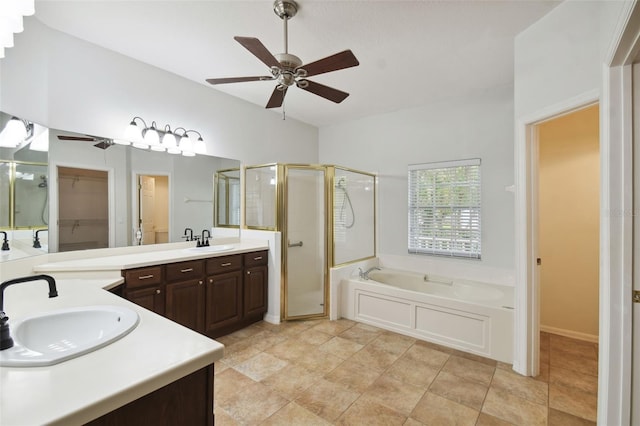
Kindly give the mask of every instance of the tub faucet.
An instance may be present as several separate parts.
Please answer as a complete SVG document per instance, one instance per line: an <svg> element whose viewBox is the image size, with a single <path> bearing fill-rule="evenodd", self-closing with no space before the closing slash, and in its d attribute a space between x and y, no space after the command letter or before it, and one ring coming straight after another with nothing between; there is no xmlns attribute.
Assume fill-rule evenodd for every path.
<svg viewBox="0 0 640 426"><path fill-rule="evenodd" d="M183 237L181 238L186 238L186 241L193 241L193 230L190 228L185 228Z"/></svg>
<svg viewBox="0 0 640 426"><path fill-rule="evenodd" d="M204 229L202 232L202 241L201 246L209 246L209 240L211 237L210 231L208 229ZM206 233L206 238L205 236Z"/></svg>
<svg viewBox="0 0 640 426"><path fill-rule="evenodd" d="M362 279L367 280L371 279L369 277L369 273L374 270L381 270L381 268L377 267L372 267L365 271L364 271L360 268L358 268L359 272L359 277Z"/></svg>
<svg viewBox="0 0 640 426"><path fill-rule="evenodd" d="M0 350L4 350L13 347L14 343L10 335L10 331L8 323L9 318L4 311L3 301L4 295L4 290L9 286L15 284L34 281L43 280L47 281L49 288L49 298L58 297L55 279L48 275L35 275L33 276L29 276L8 280L0 284Z"/></svg>
<svg viewBox="0 0 640 426"><path fill-rule="evenodd" d="M4 231L0 231L0 234L3 234L3 240L1 249L2 251L6 251L10 250L7 237L7 233Z"/></svg>
<svg viewBox="0 0 640 426"><path fill-rule="evenodd" d="M35 234L33 242L33 248L41 248L41 244L40 242L38 233L42 231L48 231L48 229L40 229L36 231L35 230Z"/></svg>

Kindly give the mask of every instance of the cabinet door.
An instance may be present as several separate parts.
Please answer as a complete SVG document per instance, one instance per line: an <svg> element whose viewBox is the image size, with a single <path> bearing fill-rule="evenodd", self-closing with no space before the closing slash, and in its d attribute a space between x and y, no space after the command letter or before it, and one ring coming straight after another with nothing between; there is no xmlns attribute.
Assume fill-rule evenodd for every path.
<svg viewBox="0 0 640 426"><path fill-rule="evenodd" d="M195 279L181 282L170 283L166 285L166 317L193 330L204 333L204 317L205 289L203 279Z"/></svg>
<svg viewBox="0 0 640 426"><path fill-rule="evenodd" d="M154 286L135 290L129 290L125 291L125 295L126 299L145 308L161 315L165 315L165 295L162 286Z"/></svg>
<svg viewBox="0 0 640 426"><path fill-rule="evenodd" d="M267 266L257 266L246 269L244 279L244 317L260 316L267 311L267 293L268 271Z"/></svg>
<svg viewBox="0 0 640 426"><path fill-rule="evenodd" d="M242 319L242 281L243 279L241 271L236 271L223 274L214 275L207 278L206 301L206 330L208 335L218 337L216 331L228 326L233 325Z"/></svg>

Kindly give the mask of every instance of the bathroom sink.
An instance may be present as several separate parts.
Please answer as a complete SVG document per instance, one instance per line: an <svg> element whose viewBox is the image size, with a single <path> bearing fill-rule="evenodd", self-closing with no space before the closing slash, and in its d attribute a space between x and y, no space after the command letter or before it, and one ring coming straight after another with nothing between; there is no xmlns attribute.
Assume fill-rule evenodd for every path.
<svg viewBox="0 0 640 426"><path fill-rule="evenodd" d="M123 337L134 329L139 321L138 313L126 307L107 305L98 305L53 311L26 318L14 324L10 323L11 334L14 341L14 347L0 351L0 366L15 367L32 367L53 365L91 352L110 344Z"/></svg>
<svg viewBox="0 0 640 426"><path fill-rule="evenodd" d="M185 249L186 251L193 252L217 252L228 251L234 249L234 247L230 245L211 245L213 246L192 247Z"/></svg>

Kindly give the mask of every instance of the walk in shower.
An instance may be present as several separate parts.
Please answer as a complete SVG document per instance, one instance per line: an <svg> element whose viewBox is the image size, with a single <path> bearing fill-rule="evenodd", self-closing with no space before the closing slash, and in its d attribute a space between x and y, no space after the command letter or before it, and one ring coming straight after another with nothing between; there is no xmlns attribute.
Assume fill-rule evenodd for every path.
<svg viewBox="0 0 640 426"><path fill-rule="evenodd" d="M376 180L373 174L332 165L269 164L245 167L245 227L255 229L279 231L282 235L281 296L281 320L327 317L329 313L329 294L328 275L330 267L375 257L375 208Z"/></svg>

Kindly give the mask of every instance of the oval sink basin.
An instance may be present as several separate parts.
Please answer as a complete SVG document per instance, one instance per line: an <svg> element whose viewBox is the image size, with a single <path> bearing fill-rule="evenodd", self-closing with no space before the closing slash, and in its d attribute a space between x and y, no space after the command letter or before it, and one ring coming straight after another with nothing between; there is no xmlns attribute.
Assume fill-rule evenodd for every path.
<svg viewBox="0 0 640 426"><path fill-rule="evenodd" d="M226 251L234 249L234 247L230 245L214 245L210 246L196 247L191 247L184 250L191 252L219 252Z"/></svg>
<svg viewBox="0 0 640 426"><path fill-rule="evenodd" d="M133 310L125 307L109 305L101 305L64 309L26 318L14 324L10 323L11 334L14 341L14 347L0 351L0 366L17 367L32 367L53 365L85 354L103 347L123 337L134 329L139 321L139 315Z"/></svg>

